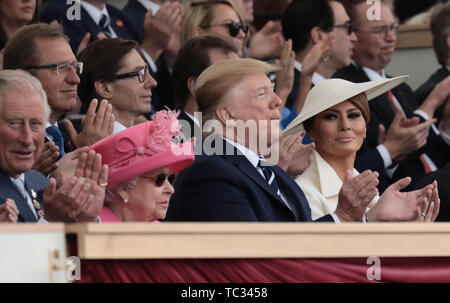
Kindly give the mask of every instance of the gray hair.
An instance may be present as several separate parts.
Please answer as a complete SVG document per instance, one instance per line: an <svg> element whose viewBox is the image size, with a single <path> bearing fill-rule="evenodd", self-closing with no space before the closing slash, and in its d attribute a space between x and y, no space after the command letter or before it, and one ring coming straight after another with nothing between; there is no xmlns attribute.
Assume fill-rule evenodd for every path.
<svg viewBox="0 0 450 303"><path fill-rule="evenodd" d="M27 72L20 70L2 70L0 73L0 112L1 112L3 103L3 99L6 94L12 92L35 92L41 95L44 108L44 113L47 122L50 114L50 108L47 101L47 97L45 92L39 80Z"/></svg>
<svg viewBox="0 0 450 303"><path fill-rule="evenodd" d="M139 180L139 176L137 176L133 178L124 182L115 185L111 187L106 187L105 194L105 205L111 204L116 202L117 200L121 200L123 201L120 195L119 194L119 190L122 189L130 189L136 186L136 185Z"/></svg>

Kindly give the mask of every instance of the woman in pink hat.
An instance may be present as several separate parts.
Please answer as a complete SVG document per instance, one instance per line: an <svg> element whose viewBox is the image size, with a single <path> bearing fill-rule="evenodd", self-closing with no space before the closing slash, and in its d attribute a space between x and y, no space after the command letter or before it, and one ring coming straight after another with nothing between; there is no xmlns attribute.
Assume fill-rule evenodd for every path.
<svg viewBox="0 0 450 303"><path fill-rule="evenodd" d="M170 198L175 191L171 183L174 179L174 174L190 165L194 161L193 143L189 142L182 144L174 143L174 140L181 134L181 127L178 122L176 113L169 111L160 111L155 114L152 121L140 124L108 137L90 147L102 155L103 163L109 165L109 172L104 206L100 216L102 222L146 221L154 222L165 217L169 203Z"/></svg>

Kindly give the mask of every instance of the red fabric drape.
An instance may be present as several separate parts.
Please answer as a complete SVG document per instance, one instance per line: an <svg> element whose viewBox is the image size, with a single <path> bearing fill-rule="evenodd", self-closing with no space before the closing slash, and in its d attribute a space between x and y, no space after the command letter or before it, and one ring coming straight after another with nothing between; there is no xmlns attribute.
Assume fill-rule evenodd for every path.
<svg viewBox="0 0 450 303"><path fill-rule="evenodd" d="M81 271L81 282L100 282L147 283L151 282L168 283L277 283L296 283L375 282L367 279L367 272L372 265L366 264L367 258L329 258L325 259L222 259L134 260L82 260ZM381 282L402 282L441 283L450 282L450 258L430 258L381 258L380 271Z"/></svg>

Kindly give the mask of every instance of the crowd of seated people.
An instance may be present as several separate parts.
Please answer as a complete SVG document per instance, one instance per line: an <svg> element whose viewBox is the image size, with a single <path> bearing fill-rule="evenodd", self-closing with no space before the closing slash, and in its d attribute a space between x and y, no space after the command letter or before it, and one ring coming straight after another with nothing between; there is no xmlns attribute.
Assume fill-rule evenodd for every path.
<svg viewBox="0 0 450 303"><path fill-rule="evenodd" d="M449 5L440 5L433 14L430 24L435 52L442 68L415 92L405 82L408 76L391 77L384 72L395 49L397 22L391 1L381 0L379 20L365 18L370 5L365 0L299 0L286 3L278 21L266 21L256 27L253 14L255 2L251 0L193 0L187 1L129 0L122 9L100 0L83 0L70 5L62 1L7 1L0 4L0 222L146 222L197 221L366 222L398 221L429 222L450 220L450 197L442 184L448 181L450 141L450 43ZM80 18L72 18L69 9L79 10Z"/></svg>

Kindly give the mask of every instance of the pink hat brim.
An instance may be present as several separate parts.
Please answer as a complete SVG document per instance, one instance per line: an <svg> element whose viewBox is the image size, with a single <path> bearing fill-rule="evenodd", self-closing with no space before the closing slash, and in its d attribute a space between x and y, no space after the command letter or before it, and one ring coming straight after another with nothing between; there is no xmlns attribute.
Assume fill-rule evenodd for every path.
<svg viewBox="0 0 450 303"><path fill-rule="evenodd" d="M180 171L192 164L194 160L193 142L188 142L183 144L179 144L174 153L174 150L170 149L148 157L144 157L135 161L131 164L120 168L115 169L108 174L108 186L113 186L122 183L142 174L167 166L173 174L174 173Z"/></svg>

